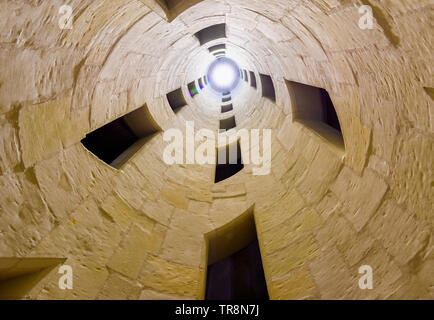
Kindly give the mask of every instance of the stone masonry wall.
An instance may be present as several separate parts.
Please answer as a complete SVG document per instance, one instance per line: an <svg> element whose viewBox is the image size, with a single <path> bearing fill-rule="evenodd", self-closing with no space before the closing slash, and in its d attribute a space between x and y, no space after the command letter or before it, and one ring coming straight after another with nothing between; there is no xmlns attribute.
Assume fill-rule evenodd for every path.
<svg viewBox="0 0 434 320"><path fill-rule="evenodd" d="M373 299L434 298L433 131L433 3L429 0L248 0L208 0L183 3L182 13L153 0L128 0L20 1L5 0L0 2L0 257L61 257L74 269L74 290L59 290L57 283L58 275L55 269L26 295L26 299L204 299L207 258L205 234L228 223L253 206L269 294L271 299ZM272 174L255 177L249 165L237 175L215 186L213 166L185 165L167 166L162 159L164 144L159 132L120 170L109 167L84 148L80 141L86 134L145 104L162 130L185 127L185 120L194 120L197 128L217 128L196 100L180 116L173 113L164 95L201 75L191 67L192 55L203 51L193 34L209 25L227 23L227 42L252 71L272 75L276 90L276 103L256 95L236 102L241 128L272 128ZM327 89L337 109L345 142L344 152L292 118L290 97L284 80L296 81ZM358 289L358 267L368 264L374 268L374 290ZM359 5L371 5L376 22L372 31L358 28ZM65 4L73 6L73 29L60 30L58 9Z"/></svg>

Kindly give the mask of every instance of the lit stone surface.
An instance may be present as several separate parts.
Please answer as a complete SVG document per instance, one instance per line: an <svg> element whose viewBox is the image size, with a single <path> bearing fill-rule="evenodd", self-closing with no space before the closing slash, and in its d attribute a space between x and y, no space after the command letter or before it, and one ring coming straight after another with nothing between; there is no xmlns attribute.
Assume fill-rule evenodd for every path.
<svg viewBox="0 0 434 320"><path fill-rule="evenodd" d="M203 299L207 261L206 234L231 222L252 206L270 299L434 299L433 131L433 77L432 0L406 1L369 0L374 7L374 29L359 30L358 6L368 1L348 0L281 0L259 1L231 0L182 0L178 6L161 7L161 0L76 0L73 5L73 30L61 30L58 25L60 1L4 1L0 5L0 258L46 257L63 259L74 269L74 291L58 289L56 271L49 274L23 298L40 299ZM214 165L166 165L163 161L163 132L156 134L119 170L104 163L79 143L88 133L146 104L154 121L164 130L175 128L185 131L185 121L195 121L196 128L218 129L220 104L214 105L203 94L191 99L186 89L187 83L204 75L197 61L209 59L208 46L219 44L217 39L202 48L193 34L216 23L227 23L227 50L249 70L273 76L277 103L261 97L262 87L258 77L258 90L248 87L233 100L238 129L272 129L271 174L255 177L252 164L230 179L214 185ZM293 119L293 104L284 80L296 81L328 90L340 120L346 150ZM360 290L358 268L366 264L374 268L374 290ZM188 105L175 114L167 103L166 94L181 87Z"/></svg>

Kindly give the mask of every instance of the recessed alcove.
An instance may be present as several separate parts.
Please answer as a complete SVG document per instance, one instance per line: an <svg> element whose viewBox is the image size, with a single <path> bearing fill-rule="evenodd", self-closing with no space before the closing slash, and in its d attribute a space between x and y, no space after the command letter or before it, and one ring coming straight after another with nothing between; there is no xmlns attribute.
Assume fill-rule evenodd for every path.
<svg viewBox="0 0 434 320"><path fill-rule="evenodd" d="M235 142L222 147L217 148L217 162L215 174L215 183L218 183L227 179L233 176L239 172L244 169L240 144L239 140Z"/></svg>
<svg viewBox="0 0 434 320"><path fill-rule="evenodd" d="M244 81L247 82L249 81L248 76L247 70L243 70L244 76Z"/></svg>
<svg viewBox="0 0 434 320"><path fill-rule="evenodd" d="M198 82L200 90L203 90L204 89L204 85L203 80L204 79L200 78L199 77Z"/></svg>
<svg viewBox="0 0 434 320"><path fill-rule="evenodd" d="M231 99L231 96L227 96L229 97L223 97L222 99L222 103L225 103L231 101L232 97Z"/></svg>
<svg viewBox="0 0 434 320"><path fill-rule="evenodd" d="M217 51L212 54L217 57L222 56L226 55L225 54L225 51Z"/></svg>
<svg viewBox="0 0 434 320"><path fill-rule="evenodd" d="M324 138L336 144L344 150L344 141L338 116L330 96L326 89L317 87L301 83L286 80L286 84L292 101L292 109L293 121L299 122L315 132Z"/></svg>
<svg viewBox="0 0 434 320"><path fill-rule="evenodd" d="M235 219L223 226L205 235L207 243L208 261L206 289L205 300L267 300L269 299L259 245L257 238L256 228L252 207Z"/></svg>
<svg viewBox="0 0 434 320"><path fill-rule="evenodd" d="M250 77L250 83L251 87L255 88L256 90L257 86L256 77L254 72L253 71L249 71Z"/></svg>
<svg viewBox="0 0 434 320"><path fill-rule="evenodd" d="M272 79L269 75L260 74L260 78L262 87L262 96L271 100L274 102L276 101L276 98L274 85Z"/></svg>
<svg viewBox="0 0 434 320"><path fill-rule="evenodd" d="M235 116L232 116L232 117L225 119L220 120L220 131L227 131L236 127L236 125Z"/></svg>
<svg viewBox="0 0 434 320"><path fill-rule="evenodd" d="M199 92L200 91L196 88L196 84L195 81L190 82L188 85L187 85L190 96L192 97L196 96Z"/></svg>
<svg viewBox="0 0 434 320"><path fill-rule="evenodd" d="M209 52L211 53L215 51L221 51L226 49L226 45L224 44L218 44L220 45L216 45L209 48Z"/></svg>
<svg viewBox="0 0 434 320"><path fill-rule="evenodd" d="M87 134L81 142L85 148L91 152L101 160L115 168L121 168L146 142L150 136L161 130L157 123L155 122L146 105L145 105L95 130Z"/></svg>
<svg viewBox="0 0 434 320"><path fill-rule="evenodd" d="M233 110L233 104L230 104L226 105L222 105L221 108L221 113L224 113L229 112Z"/></svg>
<svg viewBox="0 0 434 320"><path fill-rule="evenodd" d="M179 88L171 92L166 95L168 101L171 108L175 113L181 109L183 107L187 105L187 103L184 96L181 88Z"/></svg>
<svg viewBox="0 0 434 320"><path fill-rule="evenodd" d="M200 43L200 45L203 45L211 41L221 38L226 38L226 24L222 23L224 24L216 24L201 30L195 34Z"/></svg>

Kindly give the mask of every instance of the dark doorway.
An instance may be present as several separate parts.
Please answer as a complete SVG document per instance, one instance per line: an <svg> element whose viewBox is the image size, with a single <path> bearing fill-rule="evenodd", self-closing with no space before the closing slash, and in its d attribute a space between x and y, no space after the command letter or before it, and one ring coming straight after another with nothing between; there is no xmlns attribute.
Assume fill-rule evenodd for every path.
<svg viewBox="0 0 434 320"><path fill-rule="evenodd" d="M258 241L254 240L251 244L230 256L213 264L208 266L207 279L206 300L268 300L269 298L261 258Z"/></svg>

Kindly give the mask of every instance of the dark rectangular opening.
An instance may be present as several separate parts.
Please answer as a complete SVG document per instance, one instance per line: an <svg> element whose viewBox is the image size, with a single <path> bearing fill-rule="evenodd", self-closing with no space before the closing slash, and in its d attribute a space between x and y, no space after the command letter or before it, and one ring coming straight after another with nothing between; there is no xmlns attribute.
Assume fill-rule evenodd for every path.
<svg viewBox="0 0 434 320"><path fill-rule="evenodd" d="M220 120L220 131L227 131L236 127L236 125L235 116L232 116L232 117L225 119Z"/></svg>
<svg viewBox="0 0 434 320"><path fill-rule="evenodd" d="M223 92L222 96L223 94L223 96L227 96L231 94L231 92L229 91L225 91L227 92Z"/></svg>
<svg viewBox="0 0 434 320"><path fill-rule="evenodd" d="M257 86L256 77L254 72L250 71L249 74L250 72L250 83L251 87L256 88L257 88Z"/></svg>
<svg viewBox="0 0 434 320"><path fill-rule="evenodd" d="M225 51L217 51L219 52L214 52L213 55L217 57L220 56L224 56L225 55Z"/></svg>
<svg viewBox="0 0 434 320"><path fill-rule="evenodd" d="M292 81L286 81L292 102L293 108L293 119L309 127L327 139L332 139L339 142L340 146L343 147L343 140L340 122L329 93L325 89ZM330 131L331 128L334 132Z"/></svg>
<svg viewBox="0 0 434 320"><path fill-rule="evenodd" d="M261 256L260 248L257 236L253 207L250 208L233 220L205 235L207 245L208 261L206 289L205 300L244 300L261 301L269 299Z"/></svg>
<svg viewBox="0 0 434 320"><path fill-rule="evenodd" d="M226 49L226 45L224 44L218 44L220 45L216 45L209 48L209 52L211 53L215 51L219 51L224 50Z"/></svg>
<svg viewBox="0 0 434 320"><path fill-rule="evenodd" d="M260 78L262 86L262 96L267 98L273 101L274 102L276 101L275 90L274 85L272 79L269 75L260 74Z"/></svg>
<svg viewBox="0 0 434 320"><path fill-rule="evenodd" d="M81 142L83 146L104 162L118 169L133 156L143 145L146 141L147 137L161 130L154 120L149 112L148 108L144 106L122 117L115 120L92 132L87 134Z"/></svg>
<svg viewBox="0 0 434 320"><path fill-rule="evenodd" d="M233 110L233 105L231 104L227 105L222 105L221 108L221 113L224 113L229 112Z"/></svg>
<svg viewBox="0 0 434 320"><path fill-rule="evenodd" d="M209 85L208 84L207 76L205 76L203 77L205 84L205 85Z"/></svg>
<svg viewBox="0 0 434 320"><path fill-rule="evenodd" d="M222 102L225 103L231 101L231 96L227 97L223 97L222 99Z"/></svg>
<svg viewBox="0 0 434 320"><path fill-rule="evenodd" d="M337 114L332 101L328 93L325 89L304 84L291 81L287 81L287 85L294 103L293 112L294 120L320 121L320 122L324 123L338 131L341 132L341 128Z"/></svg>
<svg viewBox="0 0 434 320"><path fill-rule="evenodd" d="M204 84L202 78L198 79L199 86L202 91L204 88Z"/></svg>
<svg viewBox="0 0 434 320"><path fill-rule="evenodd" d="M204 45L208 42L221 38L226 38L226 24L224 23L222 24L217 24L206 28L196 33L195 35L198 39L200 43L200 45Z"/></svg>
<svg viewBox="0 0 434 320"><path fill-rule="evenodd" d="M242 70L241 69L239 70L240 74L240 78L243 79L244 79L244 74Z"/></svg>
<svg viewBox="0 0 434 320"><path fill-rule="evenodd" d="M247 82L248 82L248 75L246 70L243 70L244 76L244 81Z"/></svg>
<svg viewBox="0 0 434 320"><path fill-rule="evenodd" d="M207 273L206 300L252 300L261 301L269 299L259 246L258 240L256 238L251 244L228 257L208 266Z"/></svg>
<svg viewBox="0 0 434 320"><path fill-rule="evenodd" d="M241 150L239 140L236 143L222 147L217 149L217 162L215 176L215 183L217 183L227 179L233 176L239 172L244 168L244 163L243 165Z"/></svg>
<svg viewBox="0 0 434 320"><path fill-rule="evenodd" d="M183 107L187 105L187 103L185 99L181 88L180 88L171 92L166 95L168 100L169 104L174 112L176 112L182 108Z"/></svg>
<svg viewBox="0 0 434 320"><path fill-rule="evenodd" d="M188 84L188 90L191 97L192 97L196 96L199 92L197 88L196 87L195 81L193 81Z"/></svg>

